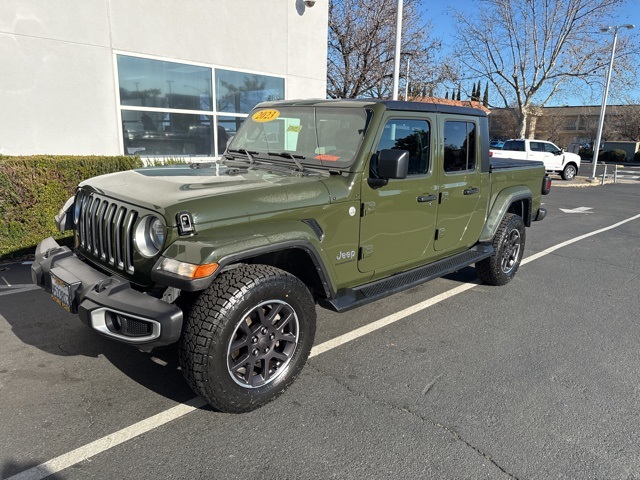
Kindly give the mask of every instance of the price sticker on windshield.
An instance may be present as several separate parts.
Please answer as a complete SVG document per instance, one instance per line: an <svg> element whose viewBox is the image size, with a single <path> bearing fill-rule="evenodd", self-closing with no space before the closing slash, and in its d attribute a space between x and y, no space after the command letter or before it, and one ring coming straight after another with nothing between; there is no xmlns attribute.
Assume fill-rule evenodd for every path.
<svg viewBox="0 0 640 480"><path fill-rule="evenodd" d="M278 118L280 113L278 110L272 109L265 109L254 113L252 116L252 120L256 122L269 122L274 120Z"/></svg>

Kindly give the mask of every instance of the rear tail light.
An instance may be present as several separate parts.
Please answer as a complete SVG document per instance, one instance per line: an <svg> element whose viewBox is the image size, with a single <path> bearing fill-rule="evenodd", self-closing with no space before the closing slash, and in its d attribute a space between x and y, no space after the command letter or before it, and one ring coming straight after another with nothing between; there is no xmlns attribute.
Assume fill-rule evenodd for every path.
<svg viewBox="0 0 640 480"><path fill-rule="evenodd" d="M552 182L551 178L547 175L543 178L542 187L542 195L547 195L550 191Z"/></svg>

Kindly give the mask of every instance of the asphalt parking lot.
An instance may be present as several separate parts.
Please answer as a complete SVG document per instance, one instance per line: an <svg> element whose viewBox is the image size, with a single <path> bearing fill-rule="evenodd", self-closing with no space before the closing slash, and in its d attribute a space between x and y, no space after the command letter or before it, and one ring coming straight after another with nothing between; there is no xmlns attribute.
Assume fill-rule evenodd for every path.
<svg viewBox="0 0 640 480"><path fill-rule="evenodd" d="M96 335L55 305L45 293L31 288L28 264L0 265L0 475L4 479L176 478L280 479L375 478L596 478L619 479L640 478L639 431L640 416L639 289L640 281L640 184L621 184L584 188L555 188L543 199L550 214L527 230L526 259L513 282L502 288L476 284L473 267L341 315L319 309L318 332L312 357L294 385L278 400L252 413L237 415L217 413L201 406L177 369L177 353L171 348L147 355Z"/></svg>

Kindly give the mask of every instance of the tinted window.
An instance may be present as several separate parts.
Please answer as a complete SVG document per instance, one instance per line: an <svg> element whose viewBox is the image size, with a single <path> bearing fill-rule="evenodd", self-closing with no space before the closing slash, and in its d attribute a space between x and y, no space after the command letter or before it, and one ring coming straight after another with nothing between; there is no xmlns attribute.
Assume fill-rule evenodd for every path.
<svg viewBox="0 0 640 480"><path fill-rule="evenodd" d="M444 128L444 172L455 172L475 169L476 163L476 128L475 124L471 122L451 121L446 121Z"/></svg>
<svg viewBox="0 0 640 480"><path fill-rule="evenodd" d="M554 153L559 151L560 149L555 145L551 143L544 143L544 151Z"/></svg>
<svg viewBox="0 0 640 480"><path fill-rule="evenodd" d="M216 84L216 104L218 112L239 113L249 113L254 106L263 101L271 101L284 99L284 79L256 74L251 74L240 72L217 69L215 70Z"/></svg>
<svg viewBox="0 0 640 480"><path fill-rule="evenodd" d="M123 140L126 154L151 155L211 155L213 151L213 141L212 116L191 114L129 110L122 110Z"/></svg>
<svg viewBox="0 0 640 480"><path fill-rule="evenodd" d="M135 57L124 55L117 55L118 76L124 153L145 155L221 155L251 109L259 102L284 98L285 80L281 78L211 68L204 66ZM216 109L224 111L224 115L218 115ZM216 86L216 99L211 96Z"/></svg>
<svg viewBox="0 0 640 480"><path fill-rule="evenodd" d="M211 68L118 55L118 74L121 105L212 111Z"/></svg>
<svg viewBox="0 0 640 480"><path fill-rule="evenodd" d="M504 150L519 151L520 151L524 152L525 150L524 141L506 141L502 149Z"/></svg>
<svg viewBox="0 0 640 480"><path fill-rule="evenodd" d="M377 148L377 155L381 150L388 149L394 149L405 150L409 152L409 166L408 175L414 175L423 174L427 173L429 169L430 147L430 124L425 120L410 120L394 119L388 121L385 126Z"/></svg>

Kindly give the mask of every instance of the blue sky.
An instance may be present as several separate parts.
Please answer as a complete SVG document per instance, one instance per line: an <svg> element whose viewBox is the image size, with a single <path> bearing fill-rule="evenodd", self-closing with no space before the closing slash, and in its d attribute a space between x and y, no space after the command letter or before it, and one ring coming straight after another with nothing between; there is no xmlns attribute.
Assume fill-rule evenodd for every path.
<svg viewBox="0 0 640 480"><path fill-rule="evenodd" d="M430 21L432 26L432 36L441 39L445 49L451 48L456 27L454 21L448 14L449 9L453 8L463 11L473 12L478 6L478 2L471 0L424 0L423 4L426 8L425 19ZM621 31L620 35L640 35L640 0L626 0L623 6L613 20L612 25L635 24L636 28L630 31L626 30ZM591 102L578 98L564 98L548 104L551 105L561 105L565 104L574 105L590 104L599 105L602 98L601 91ZM638 87L631 95L640 103L640 81ZM608 104L616 103L614 92L610 92ZM602 34L602 42L610 41L612 37ZM604 83L605 73L604 69L602 73Z"/></svg>

